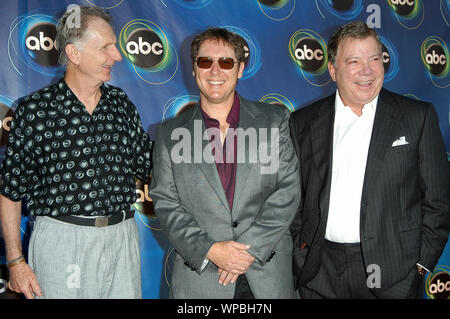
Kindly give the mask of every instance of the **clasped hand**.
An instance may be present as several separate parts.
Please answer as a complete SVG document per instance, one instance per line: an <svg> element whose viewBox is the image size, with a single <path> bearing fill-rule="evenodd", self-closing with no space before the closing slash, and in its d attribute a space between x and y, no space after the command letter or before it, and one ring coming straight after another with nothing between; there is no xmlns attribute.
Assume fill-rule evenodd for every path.
<svg viewBox="0 0 450 319"><path fill-rule="evenodd" d="M239 276L247 271L255 259L256 258L246 251L251 247L245 244L233 241L225 241L221 242L217 242L212 245L206 257L218 267L219 279L219 283L225 286L236 281Z"/></svg>

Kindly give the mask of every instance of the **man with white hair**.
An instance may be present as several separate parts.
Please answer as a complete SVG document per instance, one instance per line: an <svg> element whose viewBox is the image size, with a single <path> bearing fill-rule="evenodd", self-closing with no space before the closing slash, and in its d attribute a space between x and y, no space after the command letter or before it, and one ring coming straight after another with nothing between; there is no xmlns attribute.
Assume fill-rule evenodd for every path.
<svg viewBox="0 0 450 319"><path fill-rule="evenodd" d="M149 180L151 142L143 128L136 108L121 89L104 83L111 79L111 67L122 58L117 48L110 16L102 10L91 7L77 7L64 14L57 26L56 45L59 51L59 62L67 66L65 74L58 82L24 98L15 111L4 160L0 170L0 216L7 253L7 264L10 274L9 288L30 298L37 296L43 298L142 298L138 231L130 205L136 201L135 179ZM20 237L21 199L26 199L28 212L36 219L29 246L28 264L22 252ZM79 25L73 25L72 14L79 14Z"/></svg>

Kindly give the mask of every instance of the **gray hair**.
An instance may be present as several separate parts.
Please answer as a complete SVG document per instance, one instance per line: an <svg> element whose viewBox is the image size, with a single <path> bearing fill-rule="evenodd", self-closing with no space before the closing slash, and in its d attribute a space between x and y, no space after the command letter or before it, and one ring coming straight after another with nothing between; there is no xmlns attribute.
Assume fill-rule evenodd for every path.
<svg viewBox="0 0 450 319"><path fill-rule="evenodd" d="M340 43L346 38L364 39L371 36L375 38L379 45L380 52L382 48L382 45L379 37L375 30L369 27L365 23L358 21L353 21L339 27L331 36L328 42L328 51L327 49L328 57L328 61L333 65L335 65L338 48Z"/></svg>
<svg viewBox="0 0 450 319"><path fill-rule="evenodd" d="M82 39L88 26L88 23L91 18L96 17L101 18L111 25L112 17L105 11L96 7L80 6L74 5L68 7L66 11L57 24L56 30L55 47L58 51L58 62L62 65L67 65L68 59L65 50L66 46L71 43L78 45Z"/></svg>

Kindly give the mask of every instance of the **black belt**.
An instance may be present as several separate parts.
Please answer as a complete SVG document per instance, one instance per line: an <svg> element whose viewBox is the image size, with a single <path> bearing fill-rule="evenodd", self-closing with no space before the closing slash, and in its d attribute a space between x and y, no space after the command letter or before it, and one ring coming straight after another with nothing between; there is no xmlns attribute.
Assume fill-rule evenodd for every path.
<svg viewBox="0 0 450 319"><path fill-rule="evenodd" d="M349 250L356 250L360 249L361 245L360 242L354 243L342 243L330 241L326 239L324 239L325 247L327 247L334 250L342 250L340 251Z"/></svg>
<svg viewBox="0 0 450 319"><path fill-rule="evenodd" d="M50 216L49 217L65 222L77 225L86 226L98 227L102 227L114 225L126 220L134 217L134 211L129 211L108 216L88 217L82 217L74 215Z"/></svg>

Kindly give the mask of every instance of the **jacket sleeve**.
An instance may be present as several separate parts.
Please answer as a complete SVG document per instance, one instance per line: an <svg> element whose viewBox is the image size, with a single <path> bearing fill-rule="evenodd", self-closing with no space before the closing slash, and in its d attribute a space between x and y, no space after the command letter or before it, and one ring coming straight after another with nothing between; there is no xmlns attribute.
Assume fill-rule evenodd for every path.
<svg viewBox="0 0 450 319"><path fill-rule="evenodd" d="M421 209L423 218L422 231L422 241L419 264L424 266L432 272L445 246L448 239L450 221L449 198L450 200L449 165L446 156L445 148L438 121L433 105L429 104L424 119L421 136L419 143L419 165L422 188L424 196L421 202Z"/></svg>
<svg viewBox="0 0 450 319"><path fill-rule="evenodd" d="M172 170L172 162L163 131L163 123L158 128L155 140L153 154L153 167L150 188L150 195L153 201L156 214L170 242L186 262L190 268L200 273L202 269L202 265L210 248L215 241L203 230L199 226L191 214L181 201L178 194L177 189Z"/></svg>
<svg viewBox="0 0 450 319"><path fill-rule="evenodd" d="M266 261L284 233L289 232L289 227L300 203L300 188L299 165L291 139L289 131L289 112L285 112L279 128L279 138L278 145L271 145L272 150L279 148L278 158L279 164L277 172L277 180L276 187L263 204L256 220L248 230L241 234L237 241L248 244L252 247L247 251L251 254L263 265Z"/></svg>
<svg viewBox="0 0 450 319"><path fill-rule="evenodd" d="M294 244L294 251L296 247L298 247L301 228L302 226L302 209L303 197L302 195L301 201L295 215L293 220L290 226L290 230L293 238ZM290 134L294 149L295 149L296 155L300 163L300 147L298 139L299 138L298 133L296 120L294 118L292 113L289 120ZM303 189L301 193L303 194ZM303 186L303 182L302 184L301 186Z"/></svg>

